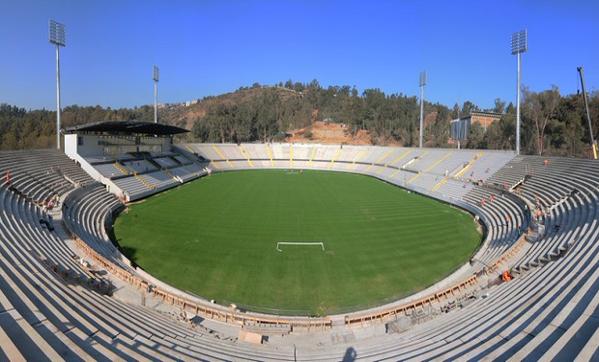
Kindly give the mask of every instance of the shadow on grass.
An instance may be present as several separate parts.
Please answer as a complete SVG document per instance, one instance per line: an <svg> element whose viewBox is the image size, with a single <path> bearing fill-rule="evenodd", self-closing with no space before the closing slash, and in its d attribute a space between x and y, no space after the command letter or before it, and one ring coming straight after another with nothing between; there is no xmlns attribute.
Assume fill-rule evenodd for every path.
<svg viewBox="0 0 599 362"><path fill-rule="evenodd" d="M120 251L129 259L134 267L137 267L136 256L137 250L138 249L130 247L123 246L119 247Z"/></svg>

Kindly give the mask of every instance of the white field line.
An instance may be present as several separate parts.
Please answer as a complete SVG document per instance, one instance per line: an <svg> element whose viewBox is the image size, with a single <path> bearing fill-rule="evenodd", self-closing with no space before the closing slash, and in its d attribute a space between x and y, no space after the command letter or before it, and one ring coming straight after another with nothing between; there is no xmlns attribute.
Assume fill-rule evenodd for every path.
<svg viewBox="0 0 599 362"><path fill-rule="evenodd" d="M324 252L325 250L324 243L322 242L277 242L276 246L276 250L280 252L284 251L282 250L281 250L279 246L282 245L286 245L305 246L320 246Z"/></svg>

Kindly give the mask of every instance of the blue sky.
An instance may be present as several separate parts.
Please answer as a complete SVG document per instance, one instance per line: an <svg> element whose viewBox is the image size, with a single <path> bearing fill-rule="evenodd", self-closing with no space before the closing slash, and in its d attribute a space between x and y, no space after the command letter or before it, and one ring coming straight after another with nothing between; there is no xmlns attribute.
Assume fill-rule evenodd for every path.
<svg viewBox="0 0 599 362"><path fill-rule="evenodd" d="M418 72L425 69L430 76L425 96L431 101L449 104L470 100L483 107L491 107L496 96L511 102L515 97L516 58L509 51L510 33L526 27L529 33L529 52L523 56L523 83L534 90L547 89L554 83L565 93L577 92L576 66L584 64L587 86L591 90L599 90L599 1L587 1L301 1L56 1L8 0L0 3L0 102L31 108L53 108L55 96L54 50L47 40L48 18L67 24L67 46L61 52L63 104L96 105L119 107L152 103L151 65L156 64L162 69L158 95L161 102L178 102L226 92L254 83L271 84L289 79L306 82L317 78L322 85L355 85L358 89L379 88L389 93L418 94Z"/></svg>

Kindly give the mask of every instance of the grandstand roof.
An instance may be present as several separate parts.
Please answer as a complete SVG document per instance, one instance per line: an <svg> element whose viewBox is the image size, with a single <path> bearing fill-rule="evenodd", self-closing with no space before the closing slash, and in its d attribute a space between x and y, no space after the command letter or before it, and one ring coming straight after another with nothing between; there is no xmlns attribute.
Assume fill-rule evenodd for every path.
<svg viewBox="0 0 599 362"><path fill-rule="evenodd" d="M107 121L95 122L66 128L64 133L80 133L85 132L117 134L133 134L156 135L171 135L189 132L189 130L182 128L165 124L141 121L130 120L126 121Z"/></svg>

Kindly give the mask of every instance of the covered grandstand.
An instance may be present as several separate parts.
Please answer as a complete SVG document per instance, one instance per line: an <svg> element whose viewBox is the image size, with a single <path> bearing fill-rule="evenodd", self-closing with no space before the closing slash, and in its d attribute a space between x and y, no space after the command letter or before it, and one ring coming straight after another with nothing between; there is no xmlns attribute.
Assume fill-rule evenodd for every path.
<svg viewBox="0 0 599 362"><path fill-rule="evenodd" d="M183 128L157 123L134 121L105 121L72 127L65 130L65 153L74 160L96 180L107 186L108 190L127 201L133 201L205 175L206 171L200 164L189 159L174 150L172 143L174 135L189 132Z"/></svg>
<svg viewBox="0 0 599 362"><path fill-rule="evenodd" d="M65 137L66 155L51 150L0 152L0 260L0 344L3 357L13 360L36 359L263 360L397 360L564 359L599 360L599 162L590 160L525 156L500 151L305 144L172 144L171 131L121 129L94 127L71 129ZM294 317L253 313L215 304L166 285L129 262L113 244L110 235L113 217L128 203L214 171L269 168L326 170L361 173L452 204L478 216L487 229L485 241L472 260L443 281L410 297L368 310L322 317ZM530 237L541 223L546 233L535 239ZM41 219L54 226L54 232L41 224ZM59 200L49 208L48 200ZM506 270L510 278L501 280Z"/></svg>

